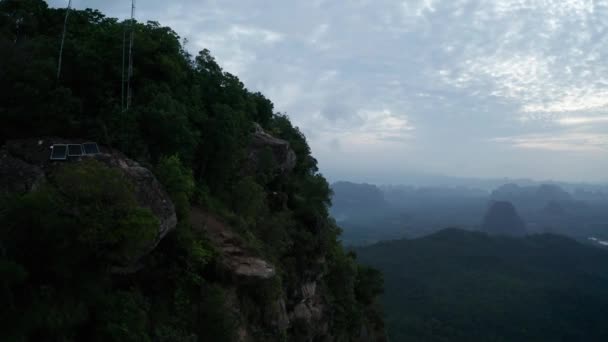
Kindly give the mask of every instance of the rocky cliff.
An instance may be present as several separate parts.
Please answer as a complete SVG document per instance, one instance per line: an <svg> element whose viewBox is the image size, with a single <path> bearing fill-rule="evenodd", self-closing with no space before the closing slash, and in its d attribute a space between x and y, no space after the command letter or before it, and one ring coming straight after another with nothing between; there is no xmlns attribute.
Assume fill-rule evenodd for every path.
<svg viewBox="0 0 608 342"><path fill-rule="evenodd" d="M332 336L330 325L335 310L328 301L329 294L324 284L328 266L324 256L319 255L309 260L302 260L306 265L306 274L301 274L297 283L291 285L289 291L280 285L281 277L286 272L281 267L260 254L255 248L251 248L245 240L230 223L206 209L199 207L193 207L190 213L190 223L195 230L204 232L219 254L218 266L222 273L221 284L229 292L228 303L237 317L237 341L243 342L264 340L273 341L279 336L297 336L297 341L330 341L339 340L339 336ZM296 156L287 141L274 137L256 124L248 149L247 166L244 170L244 175L254 175L264 169L264 153L268 153L272 158L274 167L270 170L273 178L286 177L292 172L296 164ZM377 342L386 341L383 327L366 322L357 327L358 337L354 340L362 342ZM271 298L266 304L253 307L249 306L252 288L258 294L272 291ZM276 191L267 194L270 201L282 201L281 207L287 206L288 194ZM312 232L320 227L310 227Z"/></svg>

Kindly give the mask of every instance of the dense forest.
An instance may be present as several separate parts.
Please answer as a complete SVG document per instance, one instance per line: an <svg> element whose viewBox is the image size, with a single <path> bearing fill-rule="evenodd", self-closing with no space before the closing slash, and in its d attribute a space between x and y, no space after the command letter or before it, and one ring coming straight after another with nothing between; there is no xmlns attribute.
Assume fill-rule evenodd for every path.
<svg viewBox="0 0 608 342"><path fill-rule="evenodd" d="M568 238L555 235L536 235L523 238L492 236L483 233L452 229L447 229L419 239L384 242L355 250L361 261L382 271L385 278L385 295L383 299L389 336L395 341L605 341L608 337L607 315L608 311L608 250L581 244Z"/></svg>
<svg viewBox="0 0 608 342"><path fill-rule="evenodd" d="M155 173L176 206L178 225L142 260L139 272L115 273L110 266L143 253L145 241L151 240L159 220L148 210L137 206L130 181L100 162L66 163L53 168L46 181L28 193L0 193L0 341L230 341L236 338L237 326L245 324L253 328L253 340L308 341L307 326L292 322L285 331L267 324L262 308L273 307L281 297L291 298L302 282L315 275L317 291L322 294L327 335L313 337L317 340L351 341L360 338L363 325L382 331L382 316L373 304L383 285L378 271L356 264L354 254L345 252L338 241L340 230L328 215L331 189L319 170L304 136L285 114L275 112L272 102L258 92L250 92L237 77L222 69L207 49L191 57L175 31L156 22L119 21L94 10L70 11L61 72L57 75L59 45L66 10L49 8L43 0L1 0L0 11L0 145L14 139L48 137L94 141L114 151L119 151ZM265 284L238 284L239 314L227 306L227 281L218 268L218 253L205 234L192 228L188 220L194 207L213 213L232 226L252 251L275 264L278 274ZM256 124L273 136L287 141L297 159L291 172L277 173L271 153L267 154L263 166L250 173L242 165ZM124 110L122 83L123 35L130 30L134 31L132 99L128 110Z"/></svg>

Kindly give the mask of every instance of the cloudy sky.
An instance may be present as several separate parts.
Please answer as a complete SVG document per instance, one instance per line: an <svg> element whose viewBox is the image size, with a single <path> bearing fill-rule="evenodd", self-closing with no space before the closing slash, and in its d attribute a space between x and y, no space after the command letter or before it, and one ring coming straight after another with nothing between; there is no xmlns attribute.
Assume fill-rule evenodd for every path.
<svg viewBox="0 0 608 342"><path fill-rule="evenodd" d="M187 48L194 53L208 47L225 70L239 76L249 89L263 92L305 132L323 173L333 179L365 180L386 183L399 183L399 175L408 172L424 172L477 177L519 177L579 181L608 181L608 0L318 0L296 1L274 0L138 0L136 15L139 21L154 20L170 26L188 41ZM129 14L130 0L72 0L76 8L98 8L110 16L123 17ZM67 0L48 0L51 6L65 6Z"/></svg>

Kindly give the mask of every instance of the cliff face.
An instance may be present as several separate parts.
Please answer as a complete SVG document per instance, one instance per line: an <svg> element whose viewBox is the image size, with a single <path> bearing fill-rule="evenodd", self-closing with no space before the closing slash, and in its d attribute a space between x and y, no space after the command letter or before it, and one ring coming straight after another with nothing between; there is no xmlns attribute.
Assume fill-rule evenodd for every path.
<svg viewBox="0 0 608 342"><path fill-rule="evenodd" d="M337 341L343 339L339 336L333 336L331 329L332 321L336 309L329 300L331 296L325 283L328 267L324 254L313 255L297 261L305 265L305 271L298 275L296 282L289 285L281 284L281 276L287 273L280 260L271 261L248 243L230 223L205 208L193 207L190 213L190 224L195 230L203 232L218 252L218 266L222 275L220 282L228 292L228 304L237 317L237 341L279 341L285 337L295 341ZM270 170L272 179L290 176L296 164L296 156L287 141L274 137L256 124L248 149L244 176L252 176L265 169L263 153L270 153L274 165ZM386 341L383 326L366 321L357 327L356 337L349 340L364 342L377 342ZM272 192L265 195L272 201L281 201L280 207L286 207L290 194L283 192ZM268 295L269 288L271 292L264 305L255 298L261 293ZM321 234L320 228L313 225L308 229L315 234ZM247 304L258 301L258 305L252 306ZM370 305L369 310L378 310ZM258 293L252 295L251 289ZM289 244L298 243L289 240Z"/></svg>
<svg viewBox="0 0 608 342"><path fill-rule="evenodd" d="M200 208L193 208L190 217L193 228L205 233L219 253L219 264L223 275L222 284L230 291L230 307L238 315L238 341L256 341L255 334L264 331L270 336L285 336L296 322L305 326L306 335L302 336L306 340L313 340L324 336L329 338L327 325L328 313L324 308L322 296L316 290L316 280L300 284L300 290L288 296L279 290L267 307L245 308L242 304L244 300L243 295L249 287L272 287L277 278L277 267L246 246L246 242L231 227L216 216ZM247 311L255 311L255 315L262 318L256 321L251 321L247 318L253 313Z"/></svg>
<svg viewBox="0 0 608 342"><path fill-rule="evenodd" d="M267 341L280 340L280 336L297 336L298 341L333 341L337 339L329 332L333 309L327 301L328 292L321 286L325 273L311 274L309 279L296 284L295 291L286 293L280 290L267 306L247 307L243 304L249 300L247 292L251 288L262 288L276 285L277 275L281 270L246 246L246 242L231 227L216 216L200 208L193 208L190 218L193 228L204 232L219 252L219 263L223 276L221 283L229 293L228 300L230 308L237 315L237 342L259 341L262 334ZM376 324L366 323L359 327L359 336L353 341L368 342L379 342L386 341L384 329ZM325 260L317 260L324 269ZM251 316L261 317L257 320L250 320Z"/></svg>

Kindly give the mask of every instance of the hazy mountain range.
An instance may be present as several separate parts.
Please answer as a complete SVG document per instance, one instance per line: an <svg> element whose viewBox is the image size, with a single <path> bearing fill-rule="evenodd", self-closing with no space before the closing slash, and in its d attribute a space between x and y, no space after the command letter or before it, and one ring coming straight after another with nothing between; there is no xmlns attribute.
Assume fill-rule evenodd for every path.
<svg viewBox="0 0 608 342"><path fill-rule="evenodd" d="M608 214L605 209L608 205L608 188L601 184L543 183L531 181L520 181L500 184L490 189L462 185L442 186L381 185L361 184L346 182L337 182L332 185L334 193L331 213L344 231L343 239L346 244L364 244L391 239L422 236L447 227L458 227L469 230L480 230L485 216L491 204L498 201L511 203L516 212L522 219L529 233L557 233L579 239L587 239L591 237L606 238L608 229ZM483 181L487 187L493 180L479 180L478 185Z"/></svg>

